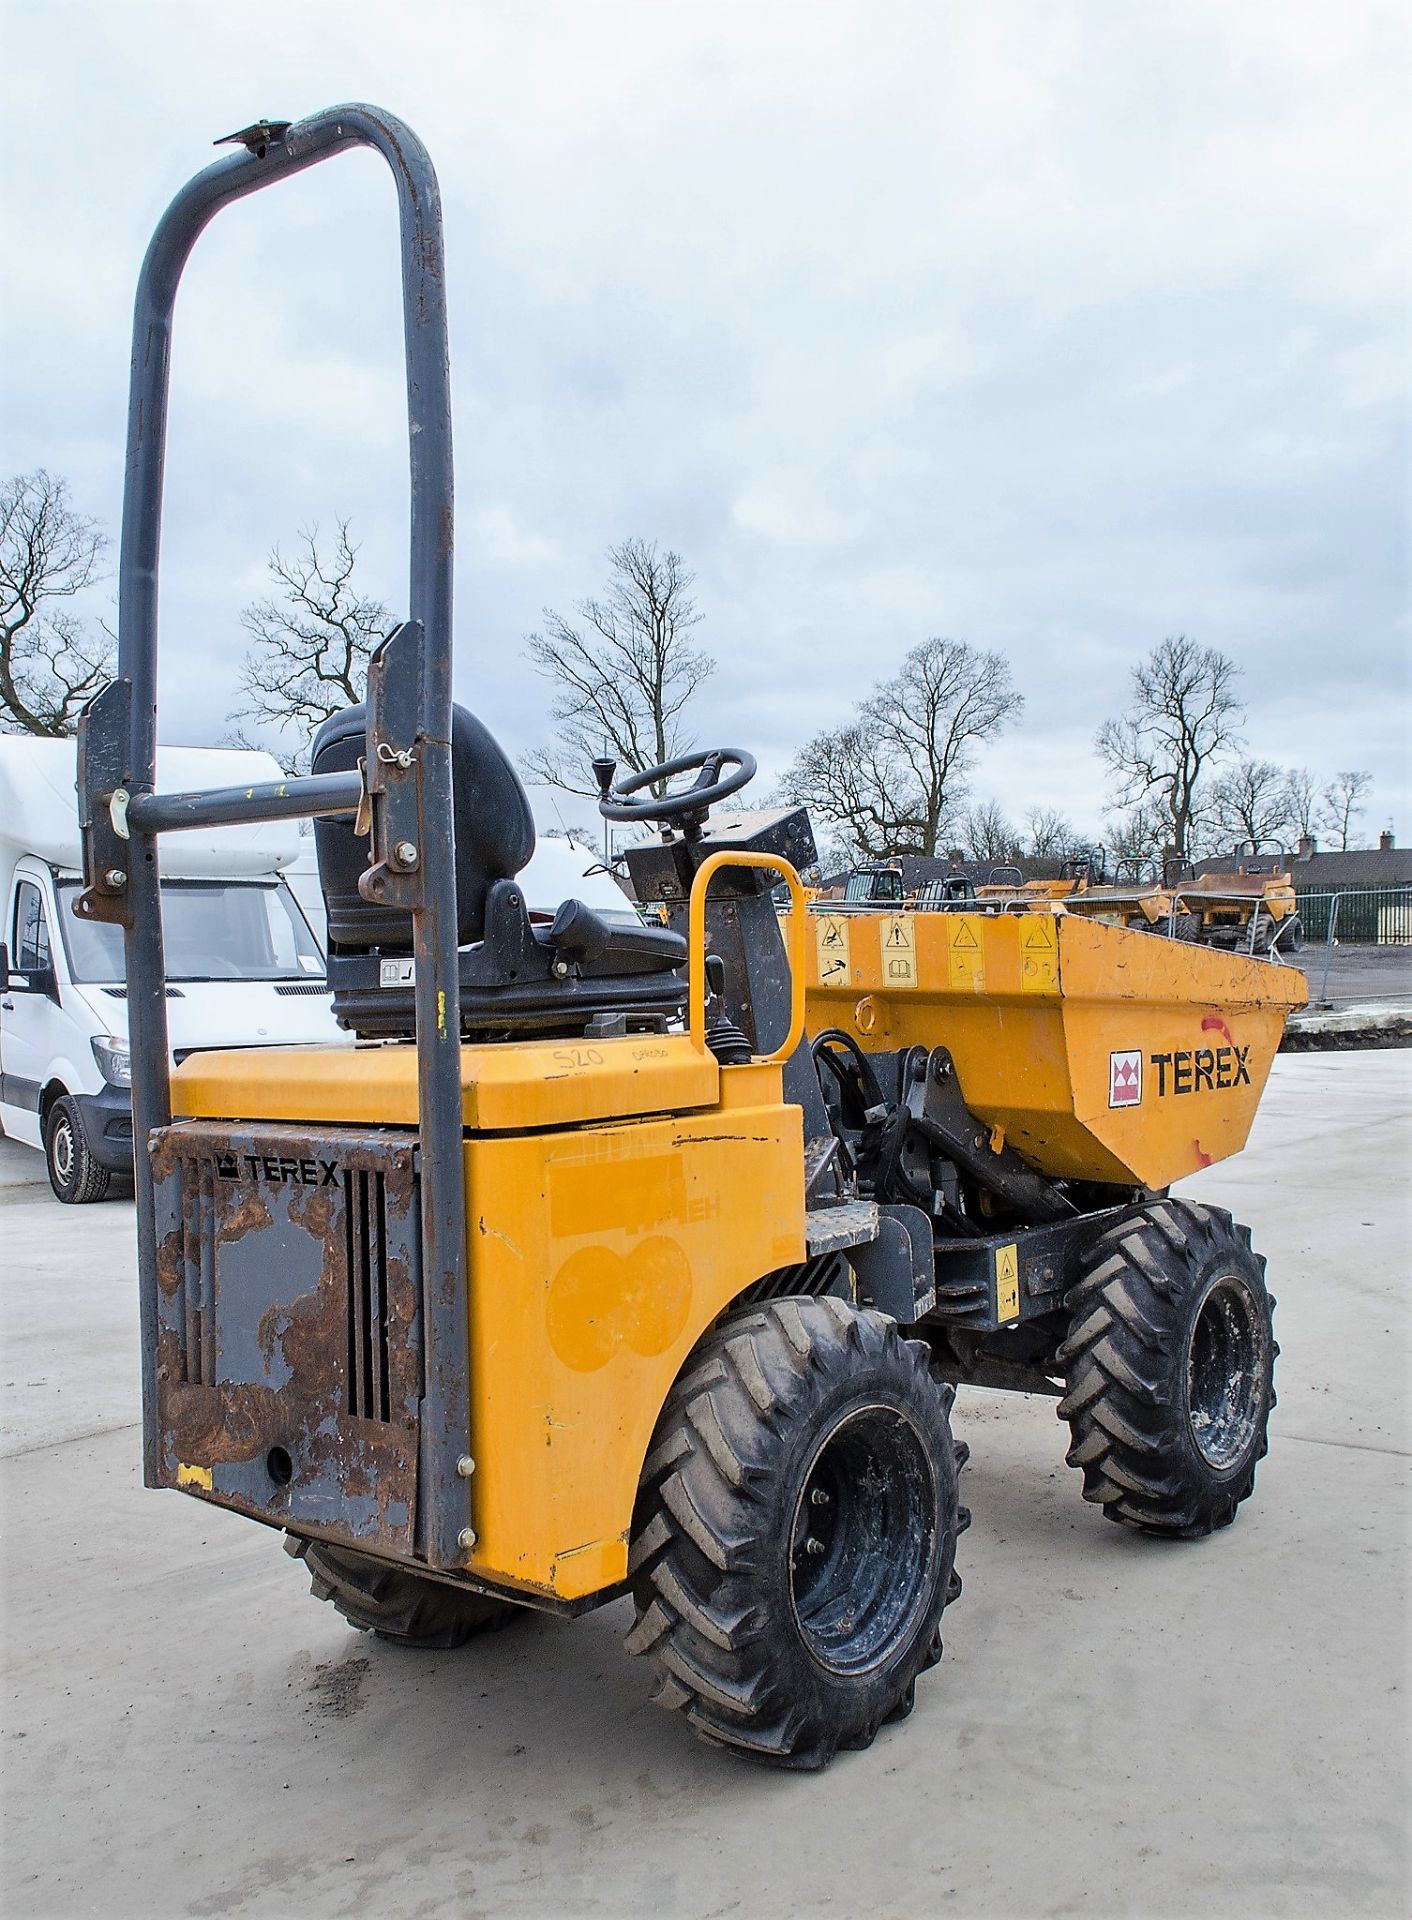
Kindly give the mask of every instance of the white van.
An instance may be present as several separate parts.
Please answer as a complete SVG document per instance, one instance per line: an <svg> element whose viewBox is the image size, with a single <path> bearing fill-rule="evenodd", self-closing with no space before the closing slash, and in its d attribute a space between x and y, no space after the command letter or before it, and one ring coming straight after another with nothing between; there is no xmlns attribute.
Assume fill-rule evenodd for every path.
<svg viewBox="0 0 1412 1920"><path fill-rule="evenodd" d="M131 1175L132 1134L123 937L119 927L80 919L72 908L81 888L74 741L0 736L0 1025L0 1124L5 1134L45 1152L51 1186L61 1202L80 1203L103 1198L114 1175ZM162 892L170 1042L174 1060L200 1048L351 1041L333 1021L321 947L282 872L301 852L297 824L280 822L170 834L162 840ZM165 792L235 785L280 778L272 756L250 751L161 747L158 751L157 785Z"/></svg>

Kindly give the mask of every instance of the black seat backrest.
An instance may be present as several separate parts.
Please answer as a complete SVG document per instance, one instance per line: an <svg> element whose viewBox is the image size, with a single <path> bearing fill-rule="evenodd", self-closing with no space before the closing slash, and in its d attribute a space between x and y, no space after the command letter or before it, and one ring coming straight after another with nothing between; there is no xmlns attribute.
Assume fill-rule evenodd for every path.
<svg viewBox="0 0 1412 1920"><path fill-rule="evenodd" d="M452 728L453 818L449 823L455 849L458 945L466 946L483 938L487 891L494 882L515 876L535 851L535 830L530 806L513 765L485 726L466 709L454 706ZM394 952L411 952L412 926L410 913L364 901L357 884L369 861L370 838L356 833L350 819L315 820L316 847L331 952L365 952L373 948ZM320 727L313 744L312 771L316 774L354 769L365 752L366 708L361 703L334 715Z"/></svg>

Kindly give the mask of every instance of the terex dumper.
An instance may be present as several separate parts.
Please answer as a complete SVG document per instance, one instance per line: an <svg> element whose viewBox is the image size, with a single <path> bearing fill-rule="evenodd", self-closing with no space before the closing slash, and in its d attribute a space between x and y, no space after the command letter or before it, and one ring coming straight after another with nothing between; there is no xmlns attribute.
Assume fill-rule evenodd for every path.
<svg viewBox="0 0 1412 1920"><path fill-rule="evenodd" d="M909 1711L918 1675L937 1660L964 1513L949 1415L957 1382L1054 1393L1088 1494L1113 1520L1158 1537L1198 1538L1232 1520L1264 1451L1275 1351L1262 1262L1226 1213L1167 1197L1167 1183L1242 1146L1299 980L1291 970L1037 909L1011 915L808 914L796 873L814 854L803 810L712 815L755 770L742 749L702 753L622 779L598 762L604 815L661 829L629 855L637 897L665 910L657 926L567 899L549 923L529 915L520 883L534 831L518 777L487 729L451 700L452 491L442 238L435 175L415 135L381 110L352 107L249 128L177 197L158 228L138 285L121 569L119 677L86 715L80 744L87 915L125 928L137 1156L146 1479L274 1527L352 1624L407 1643L446 1647L534 1607L570 1614L631 1593L630 1650L656 1662L659 1698L710 1742L781 1765L816 1767ZM377 649L365 702L324 726L309 777L221 792L154 790L157 567L172 313L182 266L201 228L226 203L358 144L383 155L400 196L412 483L408 618ZM361 1045L194 1055L169 1072L158 881L162 836L200 825L314 815L335 1013Z"/></svg>

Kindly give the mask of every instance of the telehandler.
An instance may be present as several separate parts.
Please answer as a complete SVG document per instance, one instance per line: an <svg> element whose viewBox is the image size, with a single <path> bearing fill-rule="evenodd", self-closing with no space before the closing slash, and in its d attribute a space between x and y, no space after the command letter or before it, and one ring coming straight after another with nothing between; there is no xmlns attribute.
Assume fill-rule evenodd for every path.
<svg viewBox="0 0 1412 1920"><path fill-rule="evenodd" d="M123 926L132 1035L146 1479L281 1529L325 1597L356 1626L411 1645L451 1647L532 1607L568 1615L631 1594L630 1650L656 1662L658 1699L714 1744L785 1767L817 1767L911 1710L917 1676L937 1660L963 1526L950 1408L959 1381L1056 1394L1087 1495L1122 1525L1192 1539L1231 1521L1264 1452L1275 1350L1262 1262L1225 1212L1167 1197L1166 1184L1242 1146L1298 982L1292 972L1054 913L810 915L796 874L814 855L804 811L719 812L755 771L743 749L703 752L623 777L597 762L604 816L658 829L628 855L638 896L664 909L658 926L566 901L548 925L530 918L518 880L535 837L521 783L488 730L451 700L452 470L442 236L435 174L416 136L382 110L357 105L248 128L178 195L158 226L138 282L121 555L119 676L86 713L79 742L86 915ZM355 145L379 152L395 177L400 216L411 474L409 615L376 650L365 702L324 725L308 777L204 793L154 789L158 562L172 319L180 273L200 230L227 203ZM162 836L188 828L304 815L315 818L334 1010L359 1046L193 1052L170 1063L158 888Z"/></svg>

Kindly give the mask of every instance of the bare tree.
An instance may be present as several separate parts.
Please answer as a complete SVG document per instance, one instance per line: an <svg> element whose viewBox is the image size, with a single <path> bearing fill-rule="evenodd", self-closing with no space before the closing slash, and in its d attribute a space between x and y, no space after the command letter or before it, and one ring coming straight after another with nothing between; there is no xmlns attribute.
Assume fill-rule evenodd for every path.
<svg viewBox="0 0 1412 1920"><path fill-rule="evenodd" d="M1238 745L1243 709L1234 689L1240 669L1216 649L1200 647L1186 636L1168 637L1132 673L1132 701L1125 715L1104 722L1096 737L1096 748L1117 778L1116 800L1125 809L1145 801L1161 809L1172 851L1178 858L1190 858L1202 828L1212 762Z"/></svg>
<svg viewBox="0 0 1412 1920"><path fill-rule="evenodd" d="M84 704L112 677L112 637L101 625L96 635L70 604L97 581L108 542L95 521L73 509L66 480L39 469L0 485L0 730L60 738L73 732Z"/></svg>
<svg viewBox="0 0 1412 1920"><path fill-rule="evenodd" d="M1081 836L1071 821L1060 810L1048 807L1031 808L1026 817L1028 831L1027 850L1030 856L1037 859L1059 860L1069 857L1080 844Z"/></svg>
<svg viewBox="0 0 1412 1920"><path fill-rule="evenodd" d="M1140 801L1126 809L1110 811L1106 818L1108 844L1117 858L1149 858L1161 861L1171 852L1170 823L1163 808L1148 801Z"/></svg>
<svg viewBox="0 0 1412 1920"><path fill-rule="evenodd" d="M1366 771L1344 771L1336 774L1335 778L1323 790L1320 824L1338 838L1339 850L1349 851L1354 820L1366 810L1362 800L1372 786L1372 775Z"/></svg>
<svg viewBox="0 0 1412 1920"><path fill-rule="evenodd" d="M891 770L876 738L859 722L842 728L820 732L801 749L781 783L781 800L809 806L817 821L833 831L827 837L846 859L878 859L898 851L909 830L901 819L891 780Z"/></svg>
<svg viewBox="0 0 1412 1920"><path fill-rule="evenodd" d="M1248 842L1253 853L1282 849L1287 843L1293 827L1293 808L1289 775L1272 762L1243 759L1225 771L1212 787L1214 829L1226 847Z"/></svg>
<svg viewBox="0 0 1412 1920"><path fill-rule="evenodd" d="M1312 836L1316 829L1319 794L1316 778L1309 769L1293 768L1286 773L1286 786L1290 832L1295 840Z"/></svg>
<svg viewBox="0 0 1412 1920"><path fill-rule="evenodd" d="M240 621L252 642L239 668L244 699L231 716L238 722L249 722L255 739L238 727L233 736L239 744L262 744L260 729L274 731L273 749L289 771L307 764L313 734L328 716L364 698L369 657L390 624L385 604L359 591L353 580L358 550L350 538L348 521L339 519L331 553L321 542L317 525L301 530L297 549L289 559L276 546L267 565L276 593L244 608Z"/></svg>
<svg viewBox="0 0 1412 1920"><path fill-rule="evenodd" d="M558 729L554 743L527 753L522 766L530 781L591 798L597 793L589 762L605 750L634 772L676 758L693 744L685 716L689 703L716 668L710 656L691 645L689 637L701 618L689 593L695 578L676 551L659 552L655 543L633 537L608 550L610 577L604 598L579 602L576 624L546 607L543 630L527 637L526 651L535 669L559 689L550 710Z"/></svg>
<svg viewBox="0 0 1412 1920"><path fill-rule="evenodd" d="M979 744L994 736L1024 706L1003 656L951 640L932 637L909 651L897 675L875 687L854 723L816 735L798 755L781 785L787 799L807 805L827 824L835 827L854 853L868 859L906 853L935 855L964 794L964 779Z"/></svg>
<svg viewBox="0 0 1412 1920"><path fill-rule="evenodd" d="M962 818L961 827L966 852L971 859L978 862L1013 862L1019 853L1020 839L1019 832L997 801L991 800L968 807Z"/></svg>

